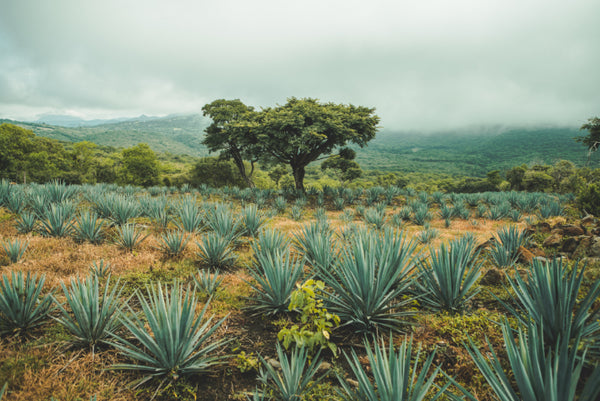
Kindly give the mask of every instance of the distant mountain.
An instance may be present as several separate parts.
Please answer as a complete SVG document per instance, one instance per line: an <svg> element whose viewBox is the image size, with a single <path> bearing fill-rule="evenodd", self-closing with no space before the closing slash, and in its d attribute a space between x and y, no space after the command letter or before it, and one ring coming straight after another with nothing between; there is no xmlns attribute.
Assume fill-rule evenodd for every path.
<svg viewBox="0 0 600 401"><path fill-rule="evenodd" d="M148 117L144 115L139 117L129 118L101 119L85 120L79 117L67 115L61 115L47 114L45 115L39 116L37 120L33 121L34 123L51 125L65 127L90 127L105 124L110 124L134 120L139 121L143 121L147 119L153 119L159 117Z"/></svg>
<svg viewBox="0 0 600 401"><path fill-rule="evenodd" d="M363 169L396 172L420 172L443 173L457 175L484 176L490 170L506 170L519 164L550 164L562 159L569 160L580 166L585 165L587 152L584 146L574 141L574 137L584 135L576 127L537 127L521 128L497 126L483 126L425 134L417 132L401 132L383 131L363 149L357 148L357 160ZM130 147L142 142L147 143L154 151L176 154L185 154L196 157L209 155L206 147L201 144L205 129L211 121L198 114L161 117L142 117L90 126L67 127L38 123L17 122L6 120L0 122L11 122L31 130L38 135L65 141L77 142L85 140L117 148ZM595 154L591 167L600 167L600 158Z"/></svg>
<svg viewBox="0 0 600 401"><path fill-rule="evenodd" d="M73 119L62 119L62 126L39 122L18 122L7 120L0 120L0 122L10 122L31 130L37 135L72 142L88 141L103 145L119 148L130 147L142 142L147 143L154 151L195 156L203 156L208 155L208 151L201 143L204 134L204 130L211 122L198 114L191 115L176 115L164 117L151 117L145 116L113 122L105 122L98 124L88 121L88 126L79 125L73 126L79 120Z"/></svg>

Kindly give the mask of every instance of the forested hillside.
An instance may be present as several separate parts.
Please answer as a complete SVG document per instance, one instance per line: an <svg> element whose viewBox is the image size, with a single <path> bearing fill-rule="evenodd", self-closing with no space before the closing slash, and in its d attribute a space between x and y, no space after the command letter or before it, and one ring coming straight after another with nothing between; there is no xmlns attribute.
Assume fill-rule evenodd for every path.
<svg viewBox="0 0 600 401"><path fill-rule="evenodd" d="M443 173L458 176L483 176L491 170L506 170L520 164L552 164L559 160L569 160L581 167L587 162L587 153L584 146L574 141L574 137L584 135L576 127L543 127L527 128L481 127L453 131L429 133L409 132L393 132L383 129L366 148L357 149L357 160L363 169L406 173L410 172ZM37 135L65 141L77 142L85 140L99 144L119 148L129 147L141 143L146 143L155 151L176 154L185 154L196 157L208 156L208 151L201 143L204 136L204 129L211 121L198 114L182 116L171 116L160 118L151 118L81 127L66 127L37 123L17 122L6 120L0 122L11 122L31 130ZM589 167L600 167L599 157L595 156Z"/></svg>

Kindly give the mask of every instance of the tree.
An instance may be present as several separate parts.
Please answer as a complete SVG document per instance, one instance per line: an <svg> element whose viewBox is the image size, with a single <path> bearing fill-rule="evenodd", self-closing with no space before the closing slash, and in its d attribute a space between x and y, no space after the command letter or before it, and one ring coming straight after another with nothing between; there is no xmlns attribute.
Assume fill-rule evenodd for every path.
<svg viewBox="0 0 600 401"><path fill-rule="evenodd" d="M222 158L232 158L247 186L252 188L255 186L252 180L252 175L254 171L254 164L259 158L251 131L252 125L253 107L247 106L238 99L232 100L218 99L206 105L202 108L204 116L208 116L214 121L211 125L205 129L206 135L202 143L208 148L210 152L215 152L219 151ZM251 168L249 174L246 170L244 160L249 160Z"/></svg>
<svg viewBox="0 0 600 401"><path fill-rule="evenodd" d="M228 160L224 160L214 157L205 157L198 160L190 172L190 184L196 187L205 184L212 187L235 186L244 186L245 182L236 168L235 164Z"/></svg>
<svg viewBox="0 0 600 401"><path fill-rule="evenodd" d="M600 145L600 118L594 117L595 118L590 118L586 124L582 125L581 130L588 130L588 135L575 138L576 142L582 142L588 149L588 162L593 152L597 151Z"/></svg>
<svg viewBox="0 0 600 401"><path fill-rule="evenodd" d="M321 163L321 170L331 169L335 171L340 181L348 182L360 177L362 175L362 171L358 163L354 161L357 152L349 148L345 148L340 151L338 155L333 155L329 157Z"/></svg>
<svg viewBox="0 0 600 401"><path fill-rule="evenodd" d="M146 143L141 143L137 145L126 149L121 152L122 158L122 164L118 174L118 181L122 184L127 184L146 187L156 185L160 182L159 177L160 172L159 163L153 150Z"/></svg>
<svg viewBox="0 0 600 401"><path fill-rule="evenodd" d="M318 100L309 98L299 99L291 97L285 105L267 109L255 114L255 123L252 129L254 140L260 145L261 157L270 159L287 164L291 167L296 189L304 191L304 183L305 169L308 164L319 159L323 155L328 155L336 148L346 146L349 142L363 147L374 138L378 128L379 117L374 114L375 109L359 106L336 104L332 103L320 104Z"/></svg>
<svg viewBox="0 0 600 401"><path fill-rule="evenodd" d="M32 131L24 129L15 125L5 123L0 125L0 178L14 180L20 180L25 172L28 155L35 150L34 141L35 135Z"/></svg>

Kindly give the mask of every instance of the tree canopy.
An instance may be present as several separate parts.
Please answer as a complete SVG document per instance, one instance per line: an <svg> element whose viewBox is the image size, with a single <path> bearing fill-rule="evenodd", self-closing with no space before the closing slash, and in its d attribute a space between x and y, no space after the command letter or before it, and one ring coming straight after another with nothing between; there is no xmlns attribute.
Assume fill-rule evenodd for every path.
<svg viewBox="0 0 600 401"><path fill-rule="evenodd" d="M157 185L159 182L160 169L157 157L153 150L146 143L141 143L137 145L126 149L121 152L122 156L122 165L119 171L118 178L119 183L147 187Z"/></svg>
<svg viewBox="0 0 600 401"><path fill-rule="evenodd" d="M208 116L214 121L211 125L205 129L206 135L202 143L208 148L210 152L215 152L219 151L221 158L226 159L231 158L235 164L244 180L249 187L254 187L252 176L254 169L254 164L258 159L258 154L251 131L253 116L253 107L247 106L238 99L232 100L219 99L205 105L202 109L204 116ZM251 168L250 172L247 172L244 160L250 161Z"/></svg>

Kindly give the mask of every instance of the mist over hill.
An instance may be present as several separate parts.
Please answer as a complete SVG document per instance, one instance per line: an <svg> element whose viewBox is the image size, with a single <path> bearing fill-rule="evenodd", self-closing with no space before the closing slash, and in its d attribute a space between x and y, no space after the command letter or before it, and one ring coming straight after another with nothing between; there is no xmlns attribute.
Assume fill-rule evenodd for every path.
<svg viewBox="0 0 600 401"><path fill-rule="evenodd" d="M580 167L587 162L587 153L585 147L574 141L574 137L584 135L577 127L532 127L480 126L440 132L397 132L382 130L366 148L357 148L357 160L364 170L378 170L394 172L437 172L458 175L481 176L492 170L505 170L517 165L550 164L562 159L570 160ZM74 126L76 119L66 119L63 123L70 126L52 125L40 122L19 122L4 120L0 122L10 122L32 130L35 134L64 141L77 142L85 140L99 144L119 148L130 147L142 142L147 144L156 151L200 157L210 155L201 142L204 136L204 130L211 121L199 114L160 117L141 117L119 121L89 121L84 125ZM591 168L600 166L597 155L592 161ZM55 116L53 121L59 121L61 116Z"/></svg>

